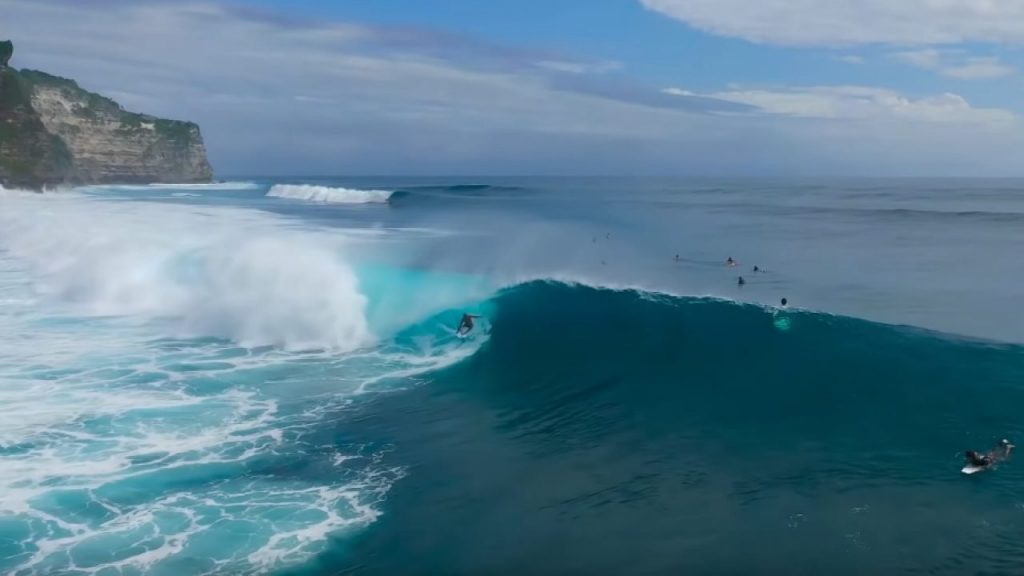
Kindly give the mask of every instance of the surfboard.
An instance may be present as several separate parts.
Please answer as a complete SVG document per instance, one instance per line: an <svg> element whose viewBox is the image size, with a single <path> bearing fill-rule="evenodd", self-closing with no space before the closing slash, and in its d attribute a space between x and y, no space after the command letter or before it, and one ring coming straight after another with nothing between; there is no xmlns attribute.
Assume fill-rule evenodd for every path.
<svg viewBox="0 0 1024 576"><path fill-rule="evenodd" d="M980 466L966 465L962 468L961 472L969 475L977 473L986 470L990 468L990 466Z"/></svg>

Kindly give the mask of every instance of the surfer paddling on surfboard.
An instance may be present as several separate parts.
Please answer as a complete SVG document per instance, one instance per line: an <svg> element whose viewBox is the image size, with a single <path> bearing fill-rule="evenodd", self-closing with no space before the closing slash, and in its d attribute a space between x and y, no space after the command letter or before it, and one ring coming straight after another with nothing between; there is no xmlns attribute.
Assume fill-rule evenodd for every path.
<svg viewBox="0 0 1024 576"><path fill-rule="evenodd" d="M474 321L475 318L481 318L478 315L464 314L456 331L457 334L461 336L467 335L475 326Z"/></svg>
<svg viewBox="0 0 1024 576"><path fill-rule="evenodd" d="M966 474L969 468L978 471L988 468L1000 461L1007 459L1010 455L1015 447L1004 438L997 447L982 455L975 451L968 451L964 454L967 460L967 464L964 469Z"/></svg>

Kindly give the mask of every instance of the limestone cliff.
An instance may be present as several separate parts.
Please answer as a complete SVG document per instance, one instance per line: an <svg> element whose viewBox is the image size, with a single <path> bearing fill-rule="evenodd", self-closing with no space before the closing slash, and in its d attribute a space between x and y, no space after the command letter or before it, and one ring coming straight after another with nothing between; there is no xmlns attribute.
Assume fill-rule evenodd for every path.
<svg viewBox="0 0 1024 576"><path fill-rule="evenodd" d="M169 120L128 112L111 99L83 90L74 81L35 71L18 71L0 64L0 182L3 186L38 188L56 184L179 182L208 182L213 177L199 128L195 123ZM0 41L0 63L13 52L13 45Z"/></svg>

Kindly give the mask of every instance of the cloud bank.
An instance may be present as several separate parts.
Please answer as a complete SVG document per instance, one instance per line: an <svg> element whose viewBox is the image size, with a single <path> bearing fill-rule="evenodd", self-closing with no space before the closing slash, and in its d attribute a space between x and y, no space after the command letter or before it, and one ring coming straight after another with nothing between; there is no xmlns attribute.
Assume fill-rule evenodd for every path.
<svg viewBox="0 0 1024 576"><path fill-rule="evenodd" d="M37 68L76 79L85 87L113 97L130 109L200 122L217 174L678 174L682 175L889 174L1004 174L1018 171L1016 153L1022 139L1018 118L1008 111L973 106L958 94L907 95L876 87L739 87L700 93L661 89L637 80L619 63L502 44L432 29L314 21L207 0L134 2L119 0L93 2L0 0L0 36L11 36L17 45L14 66ZM714 0L737 8L741 0ZM699 1L677 4L712 5Z"/></svg>
<svg viewBox="0 0 1024 576"><path fill-rule="evenodd" d="M946 76L964 80L981 80L999 78L1014 74L1016 70L1012 67L1003 63L997 57L977 57L969 56L964 50L927 48L916 50L896 52L891 55L894 60L923 69L937 71Z"/></svg>
<svg viewBox="0 0 1024 576"><path fill-rule="evenodd" d="M706 97L744 104L761 113L802 118L837 120L855 120L908 121L916 123L959 125L969 129L980 129L985 126L996 129L1015 123L1015 115L1002 109L973 107L964 97L951 93L913 99L892 90L860 86L820 86L816 87L777 89L737 89L711 93ZM670 87L664 91L671 95L696 96L693 92Z"/></svg>
<svg viewBox="0 0 1024 576"><path fill-rule="evenodd" d="M865 44L892 44L913 45L987 42L1024 43L1024 1L1018 0L640 0L645 7L714 34L773 44L831 46Z"/></svg>

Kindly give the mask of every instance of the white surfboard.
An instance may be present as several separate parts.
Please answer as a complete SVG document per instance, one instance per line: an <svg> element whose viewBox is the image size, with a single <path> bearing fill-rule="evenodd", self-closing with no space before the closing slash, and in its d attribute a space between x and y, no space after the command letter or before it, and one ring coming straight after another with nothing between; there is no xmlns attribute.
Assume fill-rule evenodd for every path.
<svg viewBox="0 0 1024 576"><path fill-rule="evenodd" d="M962 468L961 472L968 475L977 473L986 470L990 468L989 466L980 466L966 465Z"/></svg>

